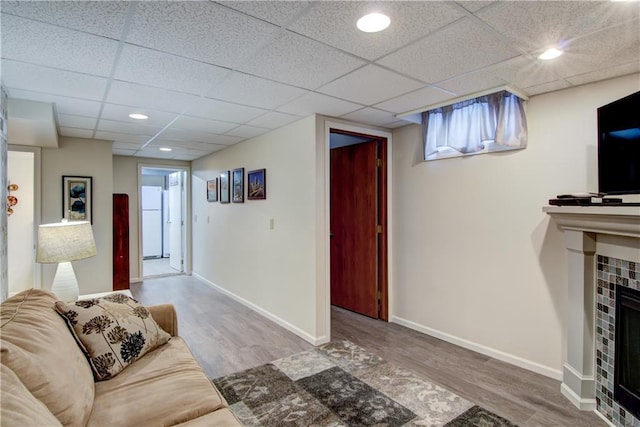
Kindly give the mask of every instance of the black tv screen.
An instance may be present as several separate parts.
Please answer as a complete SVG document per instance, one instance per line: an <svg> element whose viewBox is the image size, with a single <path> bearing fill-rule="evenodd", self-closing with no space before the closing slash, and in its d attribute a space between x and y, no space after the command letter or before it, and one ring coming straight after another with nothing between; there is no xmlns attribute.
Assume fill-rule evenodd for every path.
<svg viewBox="0 0 640 427"><path fill-rule="evenodd" d="M607 194L640 194L640 91L598 108L598 178L599 192Z"/></svg>

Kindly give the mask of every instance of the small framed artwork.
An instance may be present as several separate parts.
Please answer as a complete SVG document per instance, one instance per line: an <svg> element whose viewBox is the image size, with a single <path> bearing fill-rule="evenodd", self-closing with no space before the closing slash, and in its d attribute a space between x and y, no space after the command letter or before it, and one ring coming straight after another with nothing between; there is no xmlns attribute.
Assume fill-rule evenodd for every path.
<svg viewBox="0 0 640 427"><path fill-rule="evenodd" d="M207 181L207 201L210 202L217 202L218 200L218 178L215 178L215 179Z"/></svg>
<svg viewBox="0 0 640 427"><path fill-rule="evenodd" d="M63 218L69 221L87 221L92 222L92 177L82 176L62 176L63 214Z"/></svg>
<svg viewBox="0 0 640 427"><path fill-rule="evenodd" d="M249 171L247 175L247 188L248 186L247 199L250 200L262 200L266 199L266 169L258 169L260 170Z"/></svg>
<svg viewBox="0 0 640 427"><path fill-rule="evenodd" d="M220 203L230 203L230 196L229 175L229 171L225 171L220 173L219 182L219 186L220 196L219 194Z"/></svg>
<svg viewBox="0 0 640 427"><path fill-rule="evenodd" d="M232 171L232 195L233 193L232 201L235 203L244 203L244 168L237 168Z"/></svg>

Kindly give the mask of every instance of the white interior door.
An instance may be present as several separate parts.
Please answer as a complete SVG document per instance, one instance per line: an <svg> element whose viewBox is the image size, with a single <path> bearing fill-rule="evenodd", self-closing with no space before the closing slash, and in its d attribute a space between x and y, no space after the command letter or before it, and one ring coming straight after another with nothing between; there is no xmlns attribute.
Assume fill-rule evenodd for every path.
<svg viewBox="0 0 640 427"><path fill-rule="evenodd" d="M175 172L169 175L169 221L168 219L169 228L170 266L174 269L181 272L183 271L183 259L182 232L184 224L182 216L182 193L183 185L182 172Z"/></svg>

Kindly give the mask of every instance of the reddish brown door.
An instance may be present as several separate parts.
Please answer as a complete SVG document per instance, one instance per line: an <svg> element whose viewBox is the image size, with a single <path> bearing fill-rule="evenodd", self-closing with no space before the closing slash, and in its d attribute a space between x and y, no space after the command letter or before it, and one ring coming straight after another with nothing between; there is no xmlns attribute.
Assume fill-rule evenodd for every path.
<svg viewBox="0 0 640 427"><path fill-rule="evenodd" d="M371 141L331 150L331 292L331 304L375 318L379 318L378 293L378 247L377 214L378 210L377 165L378 141Z"/></svg>
<svg viewBox="0 0 640 427"><path fill-rule="evenodd" d="M129 289L130 278L129 251L129 223L128 194L113 194L113 290L122 290Z"/></svg>

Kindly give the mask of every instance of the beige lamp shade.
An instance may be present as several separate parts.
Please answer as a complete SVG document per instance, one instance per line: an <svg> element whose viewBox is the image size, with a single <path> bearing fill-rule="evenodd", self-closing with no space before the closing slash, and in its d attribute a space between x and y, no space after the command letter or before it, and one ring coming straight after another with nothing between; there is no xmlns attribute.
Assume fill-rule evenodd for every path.
<svg viewBox="0 0 640 427"><path fill-rule="evenodd" d="M93 236L92 228L90 222L84 221L79 221L75 222L66 222L46 224L40 225L38 231L38 240L36 261L40 263L56 263L83 259L95 256L97 252Z"/></svg>

